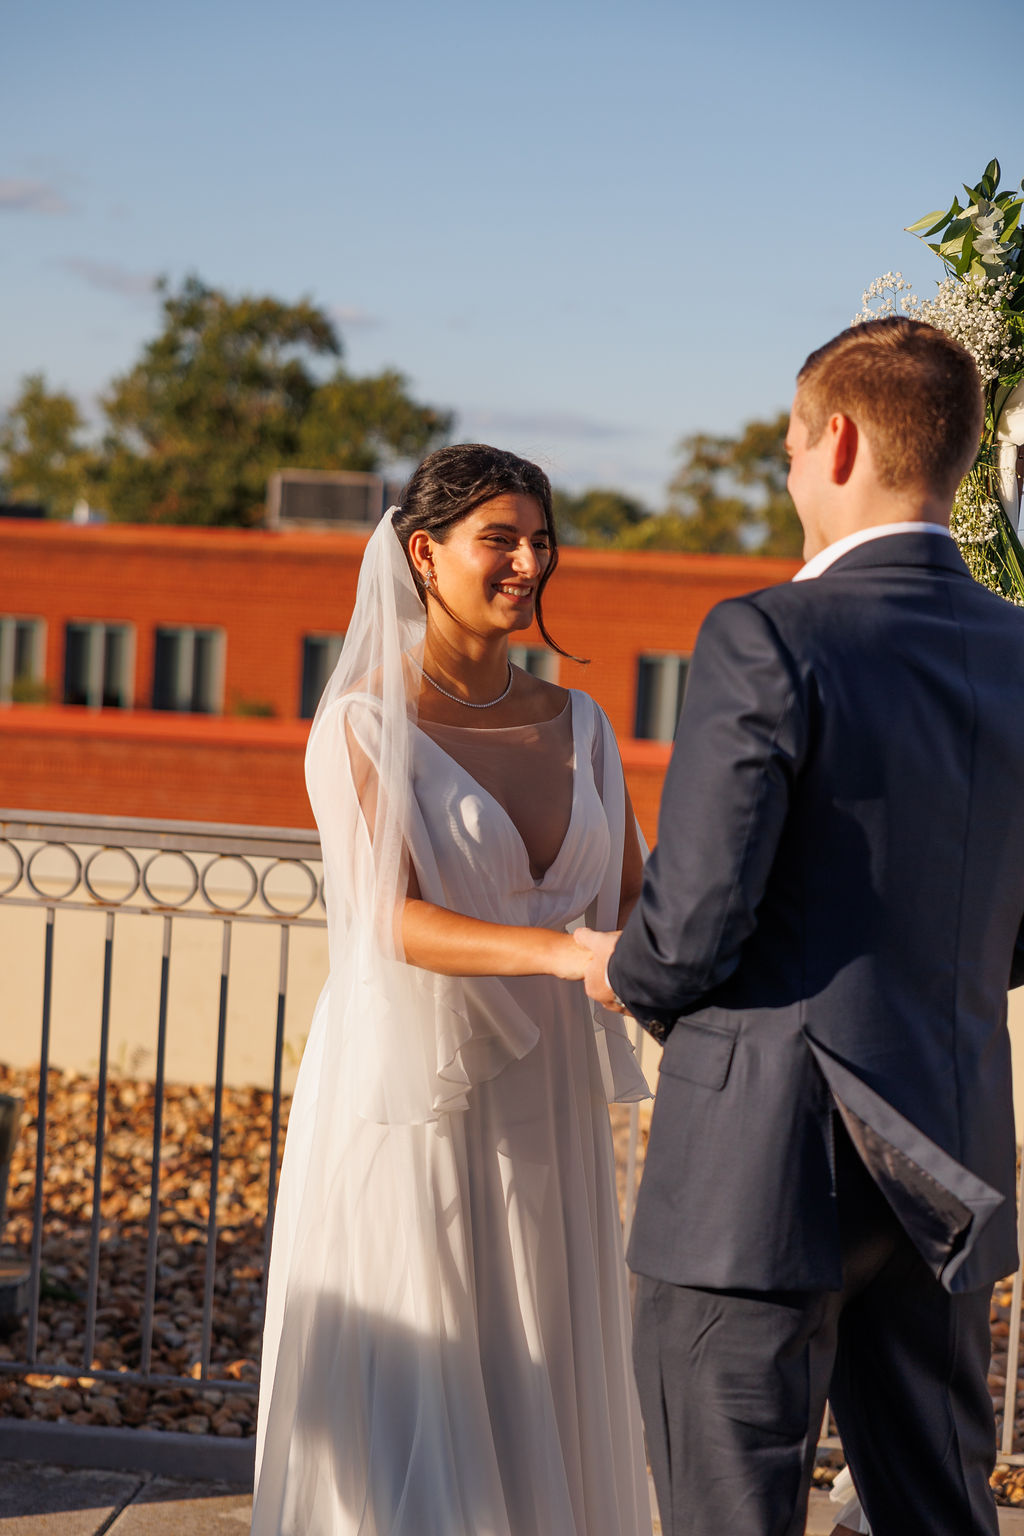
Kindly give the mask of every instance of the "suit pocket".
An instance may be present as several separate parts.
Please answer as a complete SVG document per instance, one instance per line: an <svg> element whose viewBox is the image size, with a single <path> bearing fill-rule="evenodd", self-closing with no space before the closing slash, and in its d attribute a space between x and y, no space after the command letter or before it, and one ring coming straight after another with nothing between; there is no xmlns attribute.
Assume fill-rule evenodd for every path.
<svg viewBox="0 0 1024 1536"><path fill-rule="evenodd" d="M736 1033L697 1022L683 1017L675 1023L666 1042L660 1072L715 1090L722 1090L727 1079L736 1042Z"/></svg>

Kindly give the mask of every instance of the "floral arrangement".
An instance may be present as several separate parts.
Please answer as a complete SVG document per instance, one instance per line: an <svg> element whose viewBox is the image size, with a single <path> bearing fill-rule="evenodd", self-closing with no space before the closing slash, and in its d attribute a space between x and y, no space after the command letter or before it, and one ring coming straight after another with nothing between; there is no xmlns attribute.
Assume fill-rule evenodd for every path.
<svg viewBox="0 0 1024 1536"><path fill-rule="evenodd" d="M1000 165L993 158L976 187L965 186L966 201L955 198L947 211L935 210L907 227L941 258L947 274L932 299L922 300L898 272L885 273L864 292L862 309L853 324L900 313L946 331L973 355L985 389L985 419L978 457L958 489L949 526L974 577L1006 599L1024 607L1024 549L1018 535L1021 495L1018 467L1024 442L1024 230L1021 226L1024 190L999 193Z"/></svg>

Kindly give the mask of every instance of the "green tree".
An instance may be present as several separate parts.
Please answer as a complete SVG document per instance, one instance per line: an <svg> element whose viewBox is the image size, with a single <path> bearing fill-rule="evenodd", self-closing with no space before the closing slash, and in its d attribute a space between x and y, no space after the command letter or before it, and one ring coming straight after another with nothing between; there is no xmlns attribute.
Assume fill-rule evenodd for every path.
<svg viewBox="0 0 1024 1536"><path fill-rule="evenodd" d="M96 469L95 457L83 444L81 437L85 425L75 399L63 392L49 390L42 372L24 377L18 397L0 424L0 467L5 493L15 501L42 503L51 516L68 517L77 499L88 495L93 485Z"/></svg>
<svg viewBox="0 0 1024 1536"><path fill-rule="evenodd" d="M403 377L390 371L375 378L352 378L340 364L342 343L327 313L306 300L290 305L267 296L233 298L191 276L177 292L164 288L162 329L129 373L114 380L102 403L108 423L102 454L105 492L111 515L122 520L214 524L252 524L262 519L266 482L273 470L289 467L374 470L391 458L418 457L450 432L451 416L411 400Z"/></svg>
<svg viewBox="0 0 1024 1536"><path fill-rule="evenodd" d="M746 514L745 504L728 498L719 498L697 512L684 514L670 510L651 518L634 529L620 542L620 547L637 550L668 550L691 553L748 554L750 550L742 541L741 532Z"/></svg>
<svg viewBox="0 0 1024 1536"><path fill-rule="evenodd" d="M802 530L786 486L788 461L784 445L789 416L782 412L770 421L751 420L736 437L695 434L680 444L683 461L669 488L669 507L665 516L655 520L661 528L642 527L636 531L634 547L662 547L725 553L746 553L799 557L803 542Z"/></svg>
<svg viewBox="0 0 1024 1536"><path fill-rule="evenodd" d="M300 429L298 461L305 468L375 471L389 458L418 459L450 434L453 424L453 414L415 403L407 393L407 381L399 372L387 371L372 377L352 377L339 370L315 391Z"/></svg>
<svg viewBox="0 0 1024 1536"><path fill-rule="evenodd" d="M640 502L614 489L594 488L574 495L557 489L553 494L553 508L559 540L564 543L600 548L620 545L629 532L651 520L651 511Z"/></svg>

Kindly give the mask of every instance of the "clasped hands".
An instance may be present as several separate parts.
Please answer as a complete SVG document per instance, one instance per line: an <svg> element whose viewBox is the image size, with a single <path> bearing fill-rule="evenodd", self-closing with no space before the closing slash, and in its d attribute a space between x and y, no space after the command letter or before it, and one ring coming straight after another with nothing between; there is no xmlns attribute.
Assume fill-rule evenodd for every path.
<svg viewBox="0 0 1024 1536"><path fill-rule="evenodd" d="M625 1013L624 1008L609 985L607 977L607 966L621 932L602 932L579 926L571 935L576 942L588 955L583 978L586 991L590 998L611 1011Z"/></svg>

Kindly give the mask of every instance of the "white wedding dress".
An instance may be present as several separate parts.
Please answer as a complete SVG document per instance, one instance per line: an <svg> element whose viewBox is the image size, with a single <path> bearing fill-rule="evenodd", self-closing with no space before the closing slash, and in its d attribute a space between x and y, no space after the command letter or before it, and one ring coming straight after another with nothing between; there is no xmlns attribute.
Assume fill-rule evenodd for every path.
<svg viewBox="0 0 1024 1536"><path fill-rule="evenodd" d="M381 981L364 951L332 950L332 978L317 1010L293 1098L276 1218L263 1359L253 1536L650 1536L648 1483L631 1362L629 1317L607 1100L648 1096L620 1020L590 1006L580 985L546 977L439 979L396 961L389 997L408 982L407 1008L373 1001ZM488 921L561 928L582 917L613 927L621 873L624 799L617 751L606 721L588 696L573 692L563 716L539 726L491 730L412 726L413 812L405 833L423 898ZM375 704L363 697L326 716L319 743L336 743L311 791L326 848L346 849L357 863L362 831L346 776L354 736L373 752ZM529 795L561 821L541 870L513 817L532 763L542 771ZM397 1111L388 1100L388 1080L422 1052L429 1104ZM346 865L328 863L328 901L339 904ZM563 733L564 775L553 768Z"/></svg>

